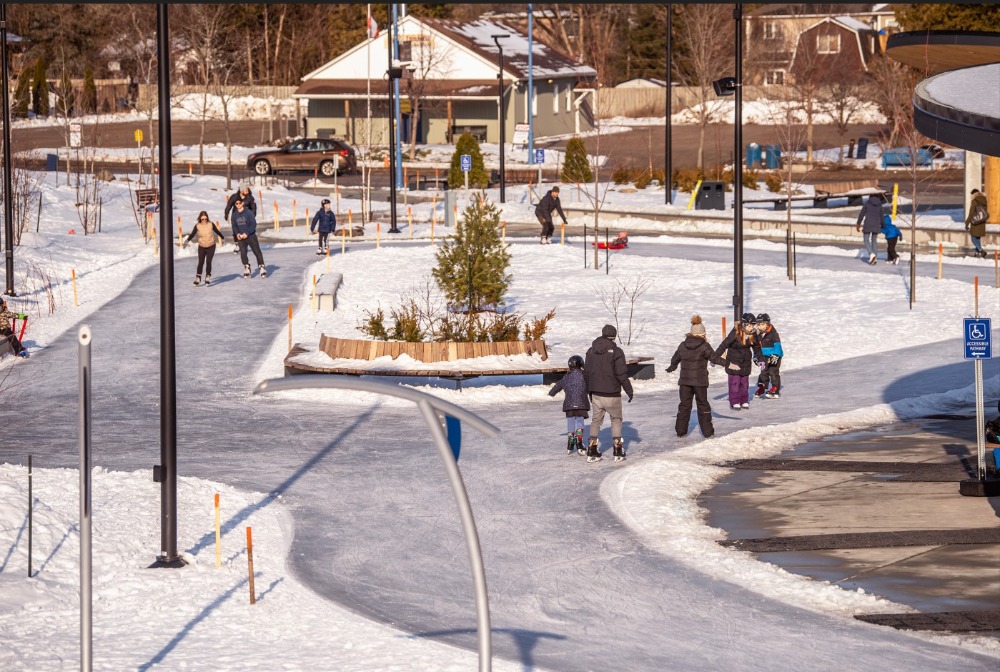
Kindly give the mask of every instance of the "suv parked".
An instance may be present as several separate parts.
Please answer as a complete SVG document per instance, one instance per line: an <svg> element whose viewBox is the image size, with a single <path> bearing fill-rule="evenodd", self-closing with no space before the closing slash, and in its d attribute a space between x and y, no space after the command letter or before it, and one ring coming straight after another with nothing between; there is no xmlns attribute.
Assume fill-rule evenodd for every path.
<svg viewBox="0 0 1000 672"><path fill-rule="evenodd" d="M329 177L336 174L357 173L356 151L344 141L333 139L306 138L294 141L280 148L255 152L247 157L247 167L258 175L266 175L285 170L292 171L311 171L316 169L324 176Z"/></svg>

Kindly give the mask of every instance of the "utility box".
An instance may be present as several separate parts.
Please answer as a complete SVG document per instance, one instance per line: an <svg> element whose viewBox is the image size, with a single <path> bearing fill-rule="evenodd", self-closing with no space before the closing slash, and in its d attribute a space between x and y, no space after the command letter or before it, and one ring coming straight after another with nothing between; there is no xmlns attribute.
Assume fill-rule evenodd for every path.
<svg viewBox="0 0 1000 672"><path fill-rule="evenodd" d="M46 171L53 172L58 170L58 156L55 154L46 154Z"/></svg>
<svg viewBox="0 0 1000 672"><path fill-rule="evenodd" d="M725 209L725 182L706 181L702 183L699 191L696 197L695 210L707 210L712 209L721 210Z"/></svg>
<svg viewBox="0 0 1000 672"><path fill-rule="evenodd" d="M454 228L456 225L456 214L457 192L450 190L445 192L444 205L445 209L444 218L444 223L446 227Z"/></svg>

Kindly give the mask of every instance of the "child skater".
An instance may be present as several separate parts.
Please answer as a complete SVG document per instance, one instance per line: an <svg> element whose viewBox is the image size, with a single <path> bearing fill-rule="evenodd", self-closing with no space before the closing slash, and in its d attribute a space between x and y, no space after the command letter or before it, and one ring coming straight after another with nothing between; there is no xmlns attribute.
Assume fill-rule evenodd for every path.
<svg viewBox="0 0 1000 672"><path fill-rule="evenodd" d="M324 255L328 253L328 238L336 229L336 217L331 207L331 201L328 199L322 199L321 204L321 209L316 212L312 220L310 227L310 233L314 233L318 227L318 244L317 255Z"/></svg>
<svg viewBox="0 0 1000 672"><path fill-rule="evenodd" d="M881 227L881 231L885 237L887 242L887 262L891 264L898 265L899 261L899 257L896 251L897 242L901 242L902 238L900 230L892 223L892 219L890 215L886 214L883 218L883 222Z"/></svg>
<svg viewBox="0 0 1000 672"><path fill-rule="evenodd" d="M568 438L567 445L567 455L572 455L575 449L581 456L586 452L583 439L584 420L588 417L588 412L590 408L586 381L583 373L584 361L580 355L574 355L568 359L569 372L549 390L549 396L555 396L561 389L565 394L562 410L566 413Z"/></svg>
<svg viewBox="0 0 1000 672"><path fill-rule="evenodd" d="M694 315L691 319L691 328L685 339L678 347L666 372L672 372L680 366L679 387L680 402L678 408L675 429L678 437L684 437L688 432L693 399L697 404L698 420L703 436L707 439L714 435L712 413L707 394L709 385L708 372L708 363L725 365L726 361L717 356L707 340L706 330L699 315Z"/></svg>
<svg viewBox="0 0 1000 672"><path fill-rule="evenodd" d="M748 390L749 378L752 368L755 316L751 313L743 313L740 322L735 325L726 338L715 351L715 355L720 358L725 351L726 369L728 376L729 404L733 410L749 409L749 399Z"/></svg>
<svg viewBox="0 0 1000 672"><path fill-rule="evenodd" d="M762 313L757 316L755 325L756 337L753 345L754 353L754 361L763 368L758 378L758 387L755 393L756 398L779 398L781 385L780 374L780 365L784 354L778 333L771 323L771 319L767 313Z"/></svg>

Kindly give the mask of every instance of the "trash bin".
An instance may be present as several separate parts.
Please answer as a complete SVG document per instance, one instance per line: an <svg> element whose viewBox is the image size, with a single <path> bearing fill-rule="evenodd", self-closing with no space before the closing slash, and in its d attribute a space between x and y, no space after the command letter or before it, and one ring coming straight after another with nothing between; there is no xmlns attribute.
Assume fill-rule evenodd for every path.
<svg viewBox="0 0 1000 672"><path fill-rule="evenodd" d="M55 154L46 154L46 170L50 172L57 171L58 167L58 156Z"/></svg>
<svg viewBox="0 0 1000 672"><path fill-rule="evenodd" d="M725 210L725 186L724 182L707 181L702 183L696 198L695 210L706 210L710 209Z"/></svg>
<svg viewBox="0 0 1000 672"><path fill-rule="evenodd" d="M857 147L857 159L861 160L866 159L866 155L868 143L868 139L864 137L858 138Z"/></svg>
<svg viewBox="0 0 1000 672"><path fill-rule="evenodd" d="M745 163L748 168L759 168L762 164L762 147L756 143L751 143L746 146L746 156Z"/></svg>
<svg viewBox="0 0 1000 672"><path fill-rule="evenodd" d="M781 148L777 145L767 145L764 149L763 163L765 168L771 170L781 169Z"/></svg>

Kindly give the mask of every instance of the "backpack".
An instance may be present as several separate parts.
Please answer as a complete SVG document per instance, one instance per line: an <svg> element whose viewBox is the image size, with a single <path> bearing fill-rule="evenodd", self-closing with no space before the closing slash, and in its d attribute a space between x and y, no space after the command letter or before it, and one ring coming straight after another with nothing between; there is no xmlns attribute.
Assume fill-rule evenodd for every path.
<svg viewBox="0 0 1000 672"><path fill-rule="evenodd" d="M972 216L969 221L970 225L976 225L984 223L989 220L990 216L987 210L983 206L978 206L975 212Z"/></svg>

